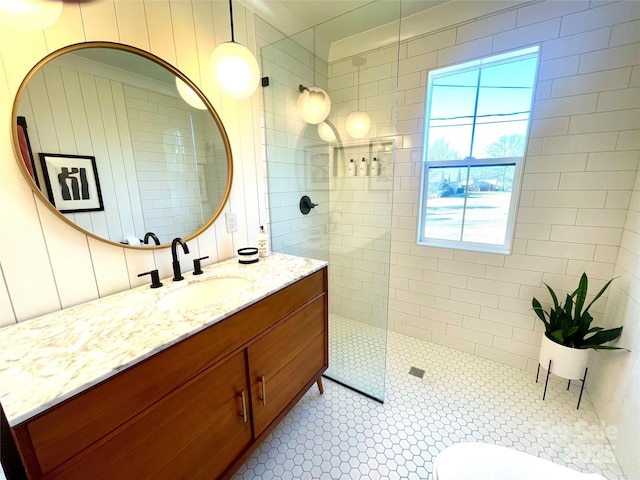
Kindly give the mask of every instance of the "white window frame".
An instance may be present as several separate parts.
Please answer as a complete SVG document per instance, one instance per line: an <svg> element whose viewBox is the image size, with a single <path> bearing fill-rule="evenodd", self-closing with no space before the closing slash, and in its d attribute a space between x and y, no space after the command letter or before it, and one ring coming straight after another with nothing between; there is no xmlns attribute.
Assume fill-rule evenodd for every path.
<svg viewBox="0 0 640 480"><path fill-rule="evenodd" d="M515 232L516 216L522 180L524 161L529 140L529 134L530 130L540 57L540 46L534 46L488 57L461 64L434 70L429 73L426 95L424 137L420 197L417 232L417 244L421 245L443 247L475 251L507 254L511 252ZM429 132L429 125L431 108L432 88L434 79L453 72L460 73L484 67L513 62L527 56L536 57L537 61L533 82L533 86L525 135L525 145L523 155L519 157L478 158L468 157L462 160L428 160ZM506 228L505 241L502 245L464 241L460 240L450 240L431 238L424 235L426 223L426 215L428 199L428 175L431 168L453 167L462 168L496 166L513 164L515 168ZM461 239L464 231L464 219L466 212L466 204L467 198L465 194L461 232ZM473 150L473 132L472 134L471 150ZM474 129L477 121L474 116Z"/></svg>

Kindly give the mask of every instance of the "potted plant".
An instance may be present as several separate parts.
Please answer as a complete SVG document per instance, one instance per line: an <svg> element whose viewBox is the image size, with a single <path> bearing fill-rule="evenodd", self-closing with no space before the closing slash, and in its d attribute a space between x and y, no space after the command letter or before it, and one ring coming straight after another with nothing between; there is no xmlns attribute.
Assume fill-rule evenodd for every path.
<svg viewBox="0 0 640 480"><path fill-rule="evenodd" d="M545 284L553 301L553 305L546 312L535 296L532 300L532 305L535 312L545 325L545 332L542 342L539 357L539 364L546 368L551 364L551 369L553 374L570 380L583 379L588 360L588 354L591 349L598 350L615 350L621 347L602 345L617 338L621 335L622 327L613 328L605 330L601 327L590 327L593 319L588 310L605 292L613 280L609 280L585 308L588 288L588 279L586 273L583 273L577 288L573 293L567 294L564 305L559 302L556 294L550 286Z"/></svg>

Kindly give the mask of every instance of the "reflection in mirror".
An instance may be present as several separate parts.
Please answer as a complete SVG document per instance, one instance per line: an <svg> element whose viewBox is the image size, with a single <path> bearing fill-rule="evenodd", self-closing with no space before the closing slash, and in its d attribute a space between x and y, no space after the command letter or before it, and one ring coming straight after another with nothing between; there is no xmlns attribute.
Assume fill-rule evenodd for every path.
<svg viewBox="0 0 640 480"><path fill-rule="evenodd" d="M48 206L88 234L112 243L140 245L147 232L154 232L162 244L170 243L174 237L190 238L212 223L228 198L232 173L231 154L227 137L219 118L204 97L199 102L212 110L196 108L185 102L175 86L180 83L191 89L183 80L176 82L176 69L153 56L133 48L104 43L91 43L68 47L40 62L29 74L20 88L14 111L21 124L17 129L17 144L22 169L43 200L58 198L61 190L72 193L68 206L82 206L82 199L73 197L74 185L90 181L92 192L97 187L105 209L96 211L62 208L50 200ZM77 157L95 157L96 176L87 176L77 161Z"/></svg>

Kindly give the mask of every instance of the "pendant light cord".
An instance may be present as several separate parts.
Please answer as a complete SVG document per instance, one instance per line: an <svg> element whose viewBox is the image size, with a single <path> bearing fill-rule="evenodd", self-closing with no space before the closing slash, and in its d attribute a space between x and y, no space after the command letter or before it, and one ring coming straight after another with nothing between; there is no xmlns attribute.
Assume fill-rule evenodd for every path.
<svg viewBox="0 0 640 480"><path fill-rule="evenodd" d="M235 43L234 31L233 12L232 4L232 0L229 0L230 21L231 31L231 42L233 42Z"/></svg>
<svg viewBox="0 0 640 480"><path fill-rule="evenodd" d="M359 88L359 73L360 67L358 64L357 73L357 110L360 111L360 105Z"/></svg>

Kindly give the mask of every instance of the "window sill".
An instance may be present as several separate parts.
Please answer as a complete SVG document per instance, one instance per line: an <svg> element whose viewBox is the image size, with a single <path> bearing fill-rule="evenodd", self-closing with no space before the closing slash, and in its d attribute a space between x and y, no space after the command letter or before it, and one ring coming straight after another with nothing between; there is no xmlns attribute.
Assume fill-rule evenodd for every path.
<svg viewBox="0 0 640 480"><path fill-rule="evenodd" d="M441 240L429 239L431 240L419 240L416 242L418 246L444 248L483 253L489 253L505 255L510 255L511 251L509 247L502 245L495 245L479 244L456 242Z"/></svg>

